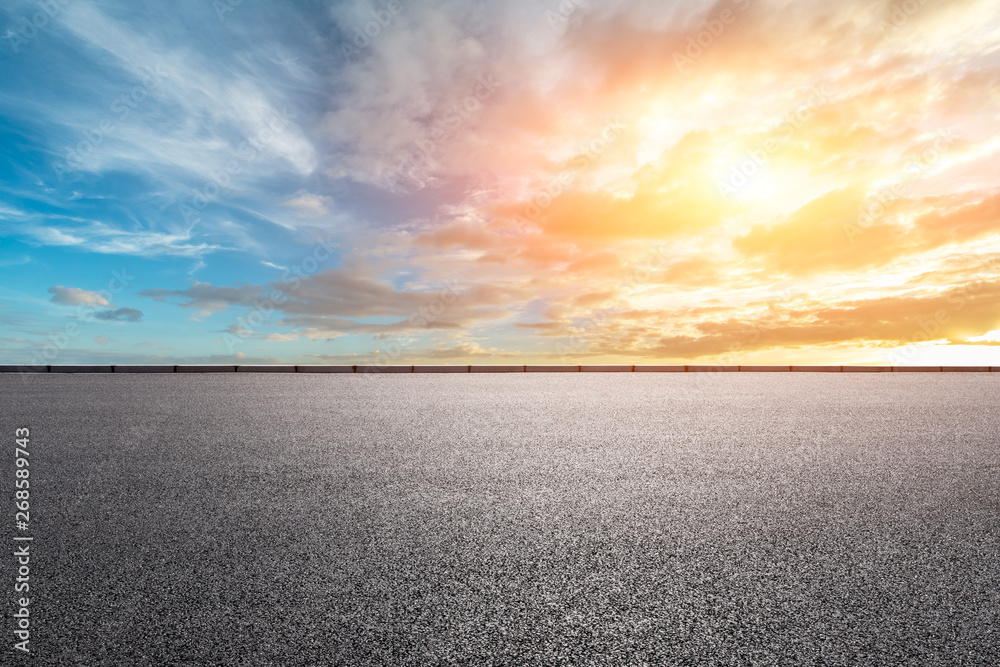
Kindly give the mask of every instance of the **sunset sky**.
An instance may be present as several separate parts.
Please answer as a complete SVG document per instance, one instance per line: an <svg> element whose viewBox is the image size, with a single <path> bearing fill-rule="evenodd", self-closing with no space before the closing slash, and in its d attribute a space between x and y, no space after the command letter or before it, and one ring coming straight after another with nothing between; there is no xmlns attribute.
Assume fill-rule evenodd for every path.
<svg viewBox="0 0 1000 667"><path fill-rule="evenodd" d="M1000 4L994 0L755 0L685 1L458 0L110 2L13 0L0 8L0 363L493 363L1000 364Z"/></svg>

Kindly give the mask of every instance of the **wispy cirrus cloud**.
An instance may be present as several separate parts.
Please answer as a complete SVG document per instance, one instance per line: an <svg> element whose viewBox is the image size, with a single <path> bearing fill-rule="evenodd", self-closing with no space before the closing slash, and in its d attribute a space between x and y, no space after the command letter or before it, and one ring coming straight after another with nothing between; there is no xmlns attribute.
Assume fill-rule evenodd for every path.
<svg viewBox="0 0 1000 667"><path fill-rule="evenodd" d="M49 246L65 246L83 249L95 253L149 256L166 255L193 257L224 247L205 243L193 244L188 242L193 238L192 232L126 231L112 227L96 221L80 221L84 223L64 226L35 226L27 225L20 230L22 235L39 243Z"/></svg>

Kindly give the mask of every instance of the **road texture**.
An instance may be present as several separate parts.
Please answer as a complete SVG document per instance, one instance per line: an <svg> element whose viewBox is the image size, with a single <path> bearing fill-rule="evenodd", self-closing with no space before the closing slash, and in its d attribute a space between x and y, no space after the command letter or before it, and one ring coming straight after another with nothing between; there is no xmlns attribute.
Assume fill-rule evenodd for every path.
<svg viewBox="0 0 1000 667"><path fill-rule="evenodd" d="M988 374L844 374L200 375L15 375L0 375L0 433L11 451L0 459L0 490L12 498L14 428L31 428L32 659L12 651L14 558L0 560L6 610L0 664L83 665L1000 665L1000 376ZM3 528L7 551L15 530Z"/></svg>

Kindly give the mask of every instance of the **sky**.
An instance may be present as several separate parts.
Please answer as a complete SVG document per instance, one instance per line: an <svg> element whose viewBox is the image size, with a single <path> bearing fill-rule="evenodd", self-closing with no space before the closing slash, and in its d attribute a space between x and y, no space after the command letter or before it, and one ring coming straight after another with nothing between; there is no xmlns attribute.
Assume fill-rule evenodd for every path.
<svg viewBox="0 0 1000 667"><path fill-rule="evenodd" d="M1000 365L1000 4L993 0L608 0L175 1L7 0L0 13L0 363L595 364L599 363Z"/></svg>

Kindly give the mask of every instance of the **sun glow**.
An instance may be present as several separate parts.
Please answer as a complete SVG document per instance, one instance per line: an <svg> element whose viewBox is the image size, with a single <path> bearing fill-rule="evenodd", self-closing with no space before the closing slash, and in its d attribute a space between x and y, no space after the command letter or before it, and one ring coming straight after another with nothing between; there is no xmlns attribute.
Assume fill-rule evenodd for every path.
<svg viewBox="0 0 1000 667"><path fill-rule="evenodd" d="M784 215L793 211L824 191L814 179L809 179L807 169L795 169L788 160L782 161L752 153L745 153L737 156L728 155L719 160L712 176L719 194L724 201L740 209L751 210L768 215Z"/></svg>

